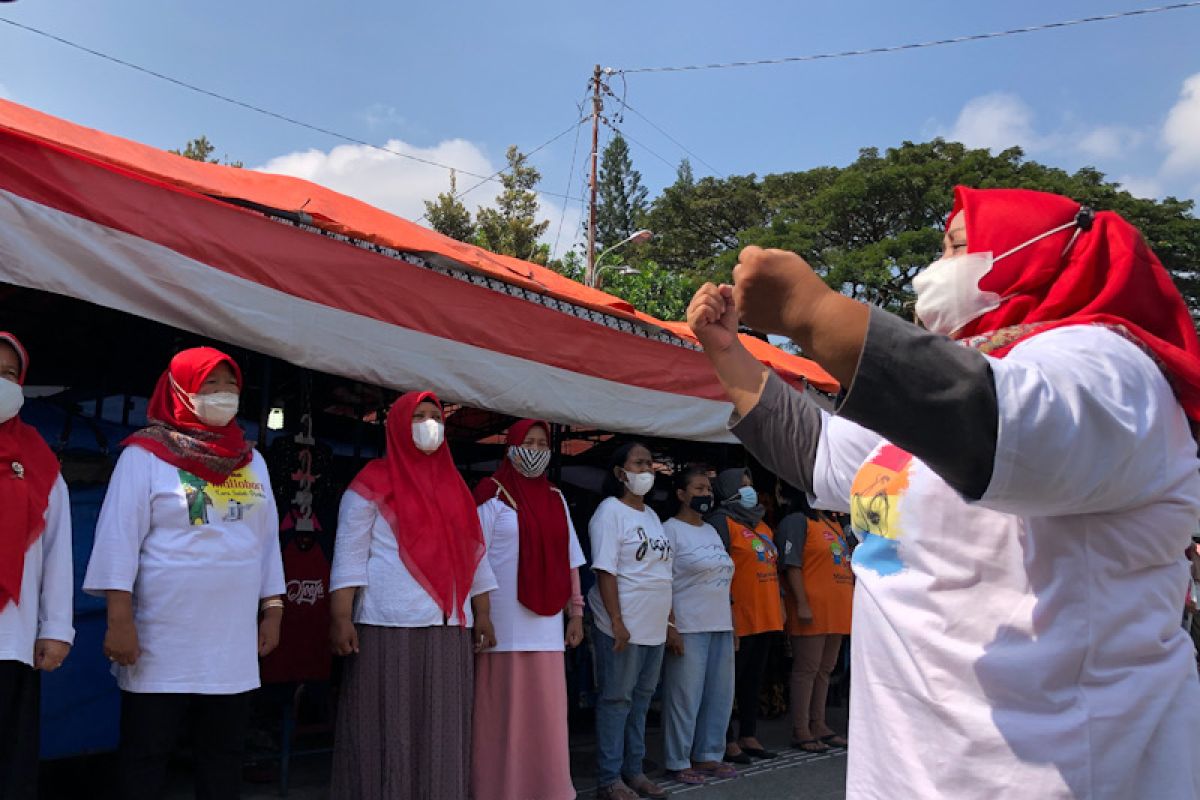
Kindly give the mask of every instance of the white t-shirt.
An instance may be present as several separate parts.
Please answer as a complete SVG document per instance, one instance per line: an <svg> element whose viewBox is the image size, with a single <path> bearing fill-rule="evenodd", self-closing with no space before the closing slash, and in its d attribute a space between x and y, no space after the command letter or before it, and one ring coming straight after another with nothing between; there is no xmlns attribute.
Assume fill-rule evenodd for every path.
<svg viewBox="0 0 1200 800"><path fill-rule="evenodd" d="M259 687L258 620L260 598L285 594L285 586L278 534L278 517L266 464L256 450L251 463L235 472L221 485L212 484L175 467L142 448L131 445L118 458L98 519L93 548L83 587L90 594L103 595L106 590L132 591L135 623L142 655L132 667L113 666L121 690L142 693L236 694Z"/></svg>
<svg viewBox="0 0 1200 800"><path fill-rule="evenodd" d="M820 506L851 511L854 529L865 539L852 555L856 584L852 638L853 670L847 798L887 798L1200 798L1200 690L1191 644L1180 625L1187 566L1182 556L1200 513L1200 465L1186 419L1159 369L1137 347L1105 328L1071 327L1047 332L1020 344L1005 358L991 360L999 405L999 434L992 482L981 501L968 503L922 463L874 436L876 446L860 458L872 435L843 420L825 419L813 487ZM857 457L861 468L846 468Z"/></svg>
<svg viewBox="0 0 1200 800"><path fill-rule="evenodd" d="M695 527L674 517L663 522L663 528L673 548L673 596L672 603L676 628L680 634L733 631L730 591L734 565L717 531L707 522Z"/></svg>
<svg viewBox="0 0 1200 800"><path fill-rule="evenodd" d="M26 550L19 603L8 602L0 612L0 661L19 661L32 667L36 639L50 639L72 644L74 639L73 618L73 590L72 531L67 487L60 474L50 492L45 517L46 525L42 535Z"/></svg>
<svg viewBox="0 0 1200 800"><path fill-rule="evenodd" d="M564 651L563 613L546 616L538 615L521 604L517 597L517 583L519 559L519 533L517 512L500 500L495 498L479 505L478 512L487 545L487 559L495 576L497 587L490 595L491 616L497 640L497 646L488 652L531 651ZM570 568L576 568L586 563L564 500L563 512L567 519L569 547L568 555Z"/></svg>
<svg viewBox="0 0 1200 800"><path fill-rule="evenodd" d="M589 524L593 570L607 572L616 576L622 618L633 644L654 646L665 643L667 624L671 609L672 559L672 546L656 513L648 506L639 512L613 496L601 502ZM596 626L608 636L612 636L611 620L603 603L597 582L588 594Z"/></svg>
<svg viewBox="0 0 1200 800"><path fill-rule="evenodd" d="M460 619L457 611L445 621L441 608L411 574L400 558L398 541L388 522L379 514L377 506L354 491L346 490L341 501L330 583L331 591L352 587L363 587L357 595L353 618L354 623L379 626L408 628L459 625ZM496 581L485 553L477 567L469 593L470 597L495 590ZM471 605L468 601L465 605L465 625L470 628L474 621Z"/></svg>

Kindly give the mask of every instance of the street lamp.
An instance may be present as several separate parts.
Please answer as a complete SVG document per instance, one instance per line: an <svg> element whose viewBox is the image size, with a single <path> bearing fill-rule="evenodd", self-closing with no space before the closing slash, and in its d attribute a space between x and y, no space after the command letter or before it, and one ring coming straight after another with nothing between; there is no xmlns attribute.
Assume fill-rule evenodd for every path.
<svg viewBox="0 0 1200 800"><path fill-rule="evenodd" d="M629 243L644 243L653 237L653 232L647 229L641 229L603 251L593 262L593 269L586 276L585 284L592 288L598 287L600 275L604 268L601 264L604 257L615 250ZM639 271L631 267L622 266L619 274L637 274Z"/></svg>

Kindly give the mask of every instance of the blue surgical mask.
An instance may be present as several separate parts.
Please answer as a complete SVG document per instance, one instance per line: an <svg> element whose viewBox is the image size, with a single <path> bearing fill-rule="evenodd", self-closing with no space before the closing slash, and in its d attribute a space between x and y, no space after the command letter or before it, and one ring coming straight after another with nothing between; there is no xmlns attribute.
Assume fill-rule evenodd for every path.
<svg viewBox="0 0 1200 800"><path fill-rule="evenodd" d="M758 505L758 496L756 490L752 487L744 487L739 488L739 501L742 506L749 509L754 508Z"/></svg>

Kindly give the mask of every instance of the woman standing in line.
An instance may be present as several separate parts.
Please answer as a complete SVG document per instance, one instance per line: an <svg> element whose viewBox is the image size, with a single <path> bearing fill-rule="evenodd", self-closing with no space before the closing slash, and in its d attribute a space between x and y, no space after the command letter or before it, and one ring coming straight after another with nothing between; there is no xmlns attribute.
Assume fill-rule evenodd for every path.
<svg viewBox="0 0 1200 800"><path fill-rule="evenodd" d="M149 425L129 438L116 465L100 512L84 590L107 598L108 627L103 645L122 691L119 755L119 795L123 800L158 799L164 791L168 761L185 724L190 722L196 759L196 797L223 800L240 797L242 759L251 692L259 686L259 659L278 645L284 588L276 507L265 462L235 422L242 385L241 371L230 356L206 346L179 352L159 380L147 410Z"/></svg>
<svg viewBox="0 0 1200 800"><path fill-rule="evenodd" d="M580 594L578 569L585 561L563 495L544 475L551 458L549 426L541 420L522 420L509 428L505 458L495 474L481 482L474 492L489 563L498 583L489 600L497 646L477 655L471 776L472 800L571 800L577 795L570 774L567 693L565 675L563 617L568 617L564 644L575 648L583 639L583 600Z"/></svg>
<svg viewBox="0 0 1200 800"><path fill-rule="evenodd" d="M432 392L412 392L397 399L386 417L386 455L366 465L342 498L331 576L331 643L335 653L347 657L337 719L331 796L339 800L461 800L469 795L474 654L495 645L487 593L496 588L474 502L445 444L442 404Z"/></svg>
<svg viewBox="0 0 1200 800"><path fill-rule="evenodd" d="M28 369L28 354L14 335L0 331L0 510L0 632L0 797L9 800L36 800L39 763L40 717L40 672L55 671L68 655L74 638L71 523L68 491L55 456L36 430L17 416L24 401L22 389Z"/></svg>
<svg viewBox="0 0 1200 800"><path fill-rule="evenodd" d="M674 484L678 512L663 524L674 554L673 571L672 620L669 624L665 662L663 707L665 736L666 766L676 780L686 784L701 784L708 778L737 777L736 769L722 762L734 693L734 636L729 592L735 566L716 530L703 521L703 515L711 511L715 502L706 468L691 465L676 474Z"/></svg>
<svg viewBox="0 0 1200 800"><path fill-rule="evenodd" d="M596 711L598 778L597 798L604 800L632 800L640 795L653 798L666 797L666 792L643 773L646 713L659 680L671 603L672 581L672 549L658 516L644 501L655 483L651 450L636 441L619 448L612 459L603 490L607 497L598 507L589 524L593 567L597 580L588 597L594 616L594 637L599 693Z"/></svg>
<svg viewBox="0 0 1200 800"><path fill-rule="evenodd" d="M849 546L842 528L829 515L812 509L804 493L781 481L780 490L787 513L778 525L776 541L782 553L785 594L788 609L786 625L793 657L790 692L793 725L792 734L793 747L806 752L823 752L833 747L845 747L848 741L829 727L825 715L830 675L837 661L844 637L850 633L854 583Z"/></svg>
<svg viewBox="0 0 1200 800"><path fill-rule="evenodd" d="M778 754L763 747L756 735L761 690L771 645L777 633L783 631L783 613L778 574L778 553L772 532L763 520L764 510L758 499L749 470L741 467L722 471L715 481L714 488L719 504L708 520L725 542L734 563L734 572L731 590L734 630L738 643L735 667L737 738L732 720L727 735L726 761L748 765L752 757L766 760L776 758Z"/></svg>

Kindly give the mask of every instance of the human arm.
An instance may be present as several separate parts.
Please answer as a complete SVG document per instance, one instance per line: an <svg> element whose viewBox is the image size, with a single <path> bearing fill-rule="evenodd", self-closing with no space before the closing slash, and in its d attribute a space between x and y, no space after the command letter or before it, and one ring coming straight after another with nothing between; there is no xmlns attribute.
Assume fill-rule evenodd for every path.
<svg viewBox="0 0 1200 800"><path fill-rule="evenodd" d="M74 640L73 617L73 575L70 507L69 494L64 480L60 474L51 490L45 515L45 527L42 535L43 549L43 563L38 610L38 626L33 658L35 668L46 671L53 671L61 665L67 656Z"/></svg>

